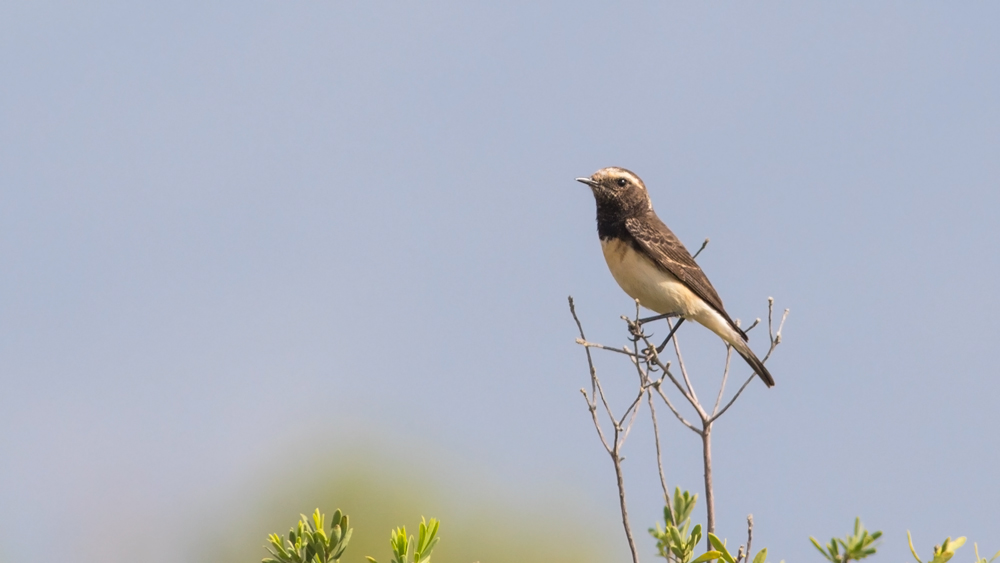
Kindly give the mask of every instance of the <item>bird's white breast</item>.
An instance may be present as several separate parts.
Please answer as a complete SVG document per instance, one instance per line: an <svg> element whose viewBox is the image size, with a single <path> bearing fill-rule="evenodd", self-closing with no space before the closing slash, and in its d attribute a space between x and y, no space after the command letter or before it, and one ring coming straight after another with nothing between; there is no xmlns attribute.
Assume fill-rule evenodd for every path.
<svg viewBox="0 0 1000 563"><path fill-rule="evenodd" d="M652 260L634 249L631 245L620 239L605 239L601 241L603 253L612 275L623 290L634 299L638 299L641 305L658 313L678 313L685 316L693 312L701 300L673 275L657 266Z"/></svg>
<svg viewBox="0 0 1000 563"><path fill-rule="evenodd" d="M656 265L652 260L621 239L601 239L603 253L611 273L622 289L644 307L661 314L668 313L676 313L686 318L694 320L717 334L730 344L741 340L724 318L672 274Z"/></svg>

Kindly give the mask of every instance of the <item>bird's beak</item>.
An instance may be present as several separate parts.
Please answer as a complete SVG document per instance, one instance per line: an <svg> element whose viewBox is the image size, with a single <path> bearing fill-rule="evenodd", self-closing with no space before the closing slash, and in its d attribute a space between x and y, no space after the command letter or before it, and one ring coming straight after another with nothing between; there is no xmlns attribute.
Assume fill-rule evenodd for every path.
<svg viewBox="0 0 1000 563"><path fill-rule="evenodd" d="M576 178L576 181L586 184L592 188L597 187L598 183L598 182L590 178Z"/></svg>

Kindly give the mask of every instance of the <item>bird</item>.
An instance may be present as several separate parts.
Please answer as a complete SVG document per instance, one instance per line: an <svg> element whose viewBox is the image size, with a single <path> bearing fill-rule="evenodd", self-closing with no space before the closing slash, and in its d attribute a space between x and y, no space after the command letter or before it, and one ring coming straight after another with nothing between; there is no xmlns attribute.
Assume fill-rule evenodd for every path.
<svg viewBox="0 0 1000 563"><path fill-rule="evenodd" d="M611 274L622 289L642 306L664 316L680 316L674 330L685 320L694 320L717 335L741 356L769 388L775 384L772 376L747 343L748 338L727 313L719 296L705 274L679 239L656 214L644 183L635 173L621 167L607 167L599 170L589 177L575 179L590 187L596 201L597 227L603 253Z"/></svg>

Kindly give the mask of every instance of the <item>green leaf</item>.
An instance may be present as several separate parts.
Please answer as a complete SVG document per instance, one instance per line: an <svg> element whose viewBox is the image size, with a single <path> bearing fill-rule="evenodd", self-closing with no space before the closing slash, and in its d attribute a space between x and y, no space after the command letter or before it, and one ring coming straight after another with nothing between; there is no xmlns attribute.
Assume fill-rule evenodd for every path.
<svg viewBox="0 0 1000 563"><path fill-rule="evenodd" d="M753 560L753 563L765 563L767 555L767 548L763 548L765 549L760 550Z"/></svg>
<svg viewBox="0 0 1000 563"><path fill-rule="evenodd" d="M810 536L810 540L811 542L814 546L824 557L829 558L825 549L814 537Z"/></svg>
<svg viewBox="0 0 1000 563"><path fill-rule="evenodd" d="M675 524L673 514L673 510L669 500L665 505L664 510L664 520L667 525Z"/></svg>
<svg viewBox="0 0 1000 563"><path fill-rule="evenodd" d="M911 553L916 561L919 563L923 563L918 556L913 545L911 534L908 529L907 534L908 540Z"/></svg>
<svg viewBox="0 0 1000 563"><path fill-rule="evenodd" d="M697 544L702 537L702 529L700 524L697 524L692 531L690 537L694 539L694 543Z"/></svg>
<svg viewBox="0 0 1000 563"><path fill-rule="evenodd" d="M838 538L834 538L830 541L834 549L837 549L837 545L843 547L845 554L851 550L851 546L843 539ZM851 540L853 538L848 537L847 540Z"/></svg>
<svg viewBox="0 0 1000 563"><path fill-rule="evenodd" d="M710 532L708 535L709 542L716 550L720 552L723 559L728 563L735 563L735 559L733 557L728 551L723 541L719 539L716 535Z"/></svg>
<svg viewBox="0 0 1000 563"><path fill-rule="evenodd" d="M312 534L313 541L327 543L328 539L327 534L325 530L321 528L317 528Z"/></svg>
<svg viewBox="0 0 1000 563"><path fill-rule="evenodd" d="M692 495L687 491L682 491L676 486L674 496L674 510L673 512L674 524L680 527L685 521L689 519L697 500L698 494Z"/></svg>
<svg viewBox="0 0 1000 563"><path fill-rule="evenodd" d="M680 546L684 545L685 543L681 537L679 532L676 527L671 526L667 530L669 533L673 544Z"/></svg>
<svg viewBox="0 0 1000 563"><path fill-rule="evenodd" d="M689 563L702 563L708 561L716 560L720 558L723 554L718 551L708 551Z"/></svg>
<svg viewBox="0 0 1000 563"><path fill-rule="evenodd" d="M348 529L347 533L344 536L336 545L336 551L332 554L334 559L339 559L342 555L346 549L349 541L353 532L353 529Z"/></svg>
<svg viewBox="0 0 1000 563"><path fill-rule="evenodd" d="M953 540L948 538L939 546L935 546L934 553L934 557L930 563L945 563L951 559L954 555L955 550L964 545L966 538L964 537L960 537Z"/></svg>
<svg viewBox="0 0 1000 563"><path fill-rule="evenodd" d="M439 520L432 518L427 522L422 518L419 529L418 541L414 554L414 563L421 563L429 561L431 551L438 542L440 538L436 537L439 527Z"/></svg>

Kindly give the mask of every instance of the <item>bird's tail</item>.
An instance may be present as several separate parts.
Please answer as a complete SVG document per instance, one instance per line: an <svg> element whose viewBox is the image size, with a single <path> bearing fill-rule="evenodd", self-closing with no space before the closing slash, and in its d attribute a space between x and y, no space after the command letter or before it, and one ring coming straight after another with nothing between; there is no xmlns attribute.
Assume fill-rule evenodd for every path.
<svg viewBox="0 0 1000 563"><path fill-rule="evenodd" d="M772 376L752 350L747 343L747 334L737 327L728 316L715 310L706 308L707 313L692 318L716 334L735 349L744 360L752 367L755 372L768 387L772 387L775 383Z"/></svg>
<svg viewBox="0 0 1000 563"><path fill-rule="evenodd" d="M735 342L731 342L738 353L752 368L765 384L769 387L775 386L775 382L773 378L762 362L758 358L745 341L741 340Z"/></svg>

